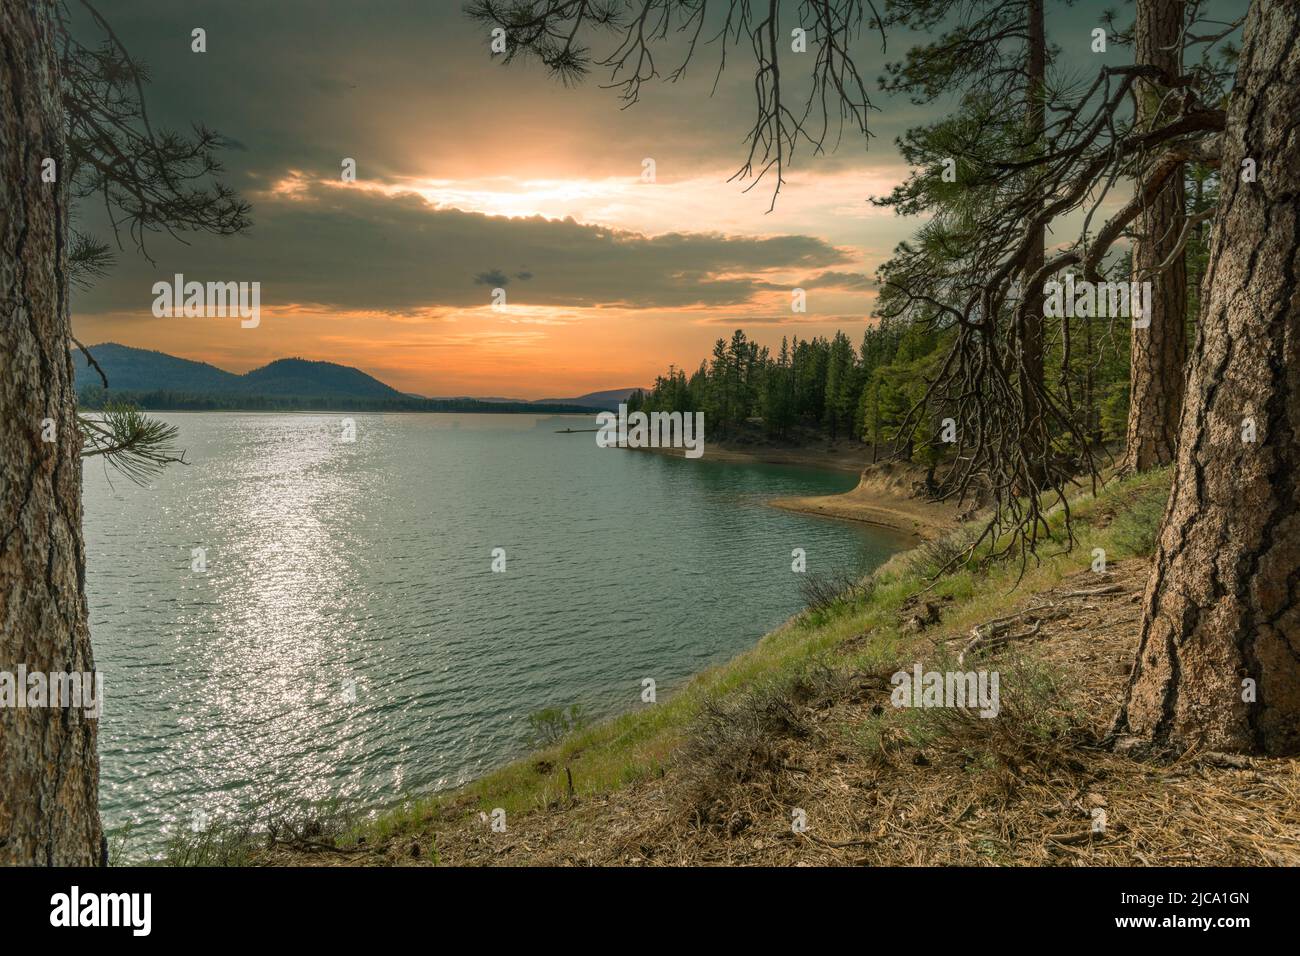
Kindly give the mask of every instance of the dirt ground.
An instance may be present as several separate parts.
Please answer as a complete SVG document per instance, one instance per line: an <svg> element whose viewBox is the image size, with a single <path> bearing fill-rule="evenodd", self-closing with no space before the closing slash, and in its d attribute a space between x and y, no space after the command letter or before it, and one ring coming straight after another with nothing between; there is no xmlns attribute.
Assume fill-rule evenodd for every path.
<svg viewBox="0 0 1300 956"><path fill-rule="evenodd" d="M778 498L769 503L775 507L807 514L857 521L884 527L925 539L937 537L952 529L958 520L958 506L953 503L932 501L913 496L913 484L923 477L924 469L892 462L866 465L857 487L843 494L835 495Z"/></svg>
<svg viewBox="0 0 1300 956"><path fill-rule="evenodd" d="M698 770L684 754L658 779L594 798L580 796L543 809L511 816L503 833L469 807L452 805L400 837L346 851L319 849L286 851L271 861L281 865L430 865L434 843L441 865L1300 865L1300 761L1192 753L1173 761L1122 755L1104 743L1131 669L1147 565L1137 560L1113 564L1103 583L1086 570L1046 592L1025 595L1014 619L982 630L982 639L922 623L921 661L965 652L965 669L998 668L1003 672L1004 720L958 715L920 734L899 729L886 674L854 674L832 691L793 702L788 725L798 731L763 742L763 760L751 761L700 799ZM1031 698L1015 698L1016 676L1029 673L1055 674L1045 691ZM838 650L851 655L853 641Z"/></svg>

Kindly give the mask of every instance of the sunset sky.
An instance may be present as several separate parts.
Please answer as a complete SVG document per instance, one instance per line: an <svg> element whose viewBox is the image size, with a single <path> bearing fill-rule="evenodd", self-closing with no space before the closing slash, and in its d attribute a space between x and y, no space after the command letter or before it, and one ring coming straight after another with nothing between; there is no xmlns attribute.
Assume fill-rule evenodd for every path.
<svg viewBox="0 0 1300 956"><path fill-rule="evenodd" d="M133 54L151 69L148 103L153 124L183 129L199 121L227 136L227 179L252 205L253 228L238 237L191 236L189 247L161 235L150 240L154 266L127 245L110 275L73 298L74 332L86 344L112 341L202 360L239 373L286 355L352 364L402 390L428 395L563 397L603 388L648 384L671 363L692 367L737 326L775 348L783 335L813 336L843 328L857 342L869 320L875 294L867 277L918 224L869 205L906 175L892 140L938 111L876 93L870 147L847 126L837 152L798 155L773 213L770 186L727 182L744 158L744 138L754 111L749 47L734 48L713 97L718 47L702 46L681 82L647 84L641 102L625 110L599 71L577 88L564 88L535 63L494 63L487 29L463 17L458 3L171 2L167 0L116 0L98 5ZM263 320L256 329L241 329L237 319L153 317L151 286L179 272L192 281L260 281ZM882 54L879 37L863 33L857 51L864 76L871 81L915 39L897 34ZM1066 11L1083 54L1097 14ZM79 227L106 236L102 212L89 203L77 216ZM790 288L807 289L807 314L791 313ZM207 30L207 53L191 53L190 32ZM358 182L341 182L343 158L356 159ZM504 281L508 306L492 310L491 289ZM655 159L656 183L641 183L642 159ZM678 65L670 43L660 72Z"/></svg>

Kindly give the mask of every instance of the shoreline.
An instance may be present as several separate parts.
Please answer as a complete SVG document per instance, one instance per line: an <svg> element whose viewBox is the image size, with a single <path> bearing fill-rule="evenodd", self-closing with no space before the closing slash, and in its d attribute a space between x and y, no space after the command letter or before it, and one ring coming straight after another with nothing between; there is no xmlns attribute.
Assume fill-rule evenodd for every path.
<svg viewBox="0 0 1300 956"><path fill-rule="evenodd" d="M791 447L739 445L713 442L706 453L708 460L732 463L757 463L799 466L860 475L857 487L840 494L769 498L767 505L781 510L818 517L859 522L910 536L918 542L934 539L952 531L959 523L956 505L911 497L911 486L924 475L920 468L892 461L871 462L871 446L845 443L844 447ZM679 453L679 449L657 448L630 449L668 455Z"/></svg>
<svg viewBox="0 0 1300 956"><path fill-rule="evenodd" d="M971 735L967 724L920 735L891 705L887 674L983 627L1051 607L1025 651L1033 666L1064 670L1062 681L1028 693L1029 713L1103 729L1114 716L1108 701L1123 689L1128 669L1094 666L1099 654L1122 662L1133 654L1141 601L1167 490L1167 473L1157 471L1107 488L1097 498L1081 497L1076 513L1082 550L1098 545L1115 554L1110 583L1097 589L1094 572L1062 552L1023 573L1011 559L980 571L967 566L948 572L949 585L917 604L929 572L902 562L889 562L877 587L861 599L811 617L795 616L722 665L706 668L648 712L638 708L580 730L451 791L420 799L355 829L322 839L351 866L583 865L622 866L729 862L733 865L843 865L849 845L872 865L1040 865L1050 862L1114 865L1140 846L1154 854L1182 854L1186 834L1166 828L1165 821L1193 819L1172 807L1160 815L1142 814L1147 785L1168 785L1163 768L1067 741L1073 785L1099 795L1092 805L1120 806L1148 842L1102 841L1085 845L1090 858L1082 861L1055 790L1038 788L1008 807L999 766L971 765L971 746L996 746ZM915 828L882 840L872 816L863 817L863 794L879 794L875 817L905 800L922 811ZM253 865L292 866L334 865L318 843L256 850ZM1226 830L1206 849L1227 866L1243 859L1228 810L1235 790L1231 766L1220 772ZM810 807L827 825L820 840L785 839L789 806ZM974 785L990 808L954 831L952 793ZM719 776L717 750L691 751L699 735L747 744L722 767L741 767L749 776ZM910 489L914 468L875 468L860 484ZM1035 748L1012 752L1053 777L1064 771L1057 750L1041 757ZM484 825L489 813L510 813L512 838L498 837ZM779 748L776 762L754 769L754 740ZM776 706L799 722L794 728L758 722ZM868 732L901 756L887 760L861 743ZM1283 821L1289 805L1281 785L1269 818ZM829 663L837 669L822 683L808 677ZM1003 839L997 858L990 859L986 841ZM1203 781L1195 776L1179 786L1194 794ZM1020 831L1014 840L1001 834L1006 819ZM1293 769L1277 768L1279 783ZM807 725L822 733L797 733Z"/></svg>
<svg viewBox="0 0 1300 956"><path fill-rule="evenodd" d="M761 463L798 466L860 475L853 489L839 494L770 498L766 506L811 516L861 522L913 539L896 552L901 554L921 543L950 531L958 525L956 508L910 497L911 484L924 473L918 468L893 462L870 463L871 446L841 448L777 447L741 447L712 444L707 454L710 460L731 463ZM474 806L479 789L513 770L529 777L543 774L540 755L555 748L539 746L447 789L405 794L385 804L368 804L362 812L370 822L408 818L410 806L442 806L445 811ZM725 661L694 672L670 697L685 699L723 674L744 669L747 663L762 657L773 642L788 638L797 629L798 611ZM274 850L258 857L258 865L284 866L318 862L309 854L302 856L289 847L287 852ZM630 708L589 729L593 733L639 720L639 711ZM680 454L680 449L643 449L627 449L672 455Z"/></svg>
<svg viewBox="0 0 1300 956"><path fill-rule="evenodd" d="M950 502L939 502L913 497L911 493L912 482L918 480L922 470L893 462L885 462L867 466L855 488L843 494L778 498L767 502L773 507L797 513L861 522L910 535L919 543L941 537L955 529L960 523L957 506Z"/></svg>
<svg viewBox="0 0 1300 956"><path fill-rule="evenodd" d="M858 474L870 463L871 446L846 443L842 446L821 447L738 444L723 442L709 442L702 460L736 463L759 463L798 466ZM682 448L637 447L624 450L678 457L682 457Z"/></svg>

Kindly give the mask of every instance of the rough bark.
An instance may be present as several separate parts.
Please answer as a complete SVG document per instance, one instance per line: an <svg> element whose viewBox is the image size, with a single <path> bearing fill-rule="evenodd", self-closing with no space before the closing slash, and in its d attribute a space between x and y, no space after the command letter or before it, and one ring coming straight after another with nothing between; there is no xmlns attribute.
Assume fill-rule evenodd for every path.
<svg viewBox="0 0 1300 956"><path fill-rule="evenodd" d="M1117 730L1170 747L1284 754L1300 753L1300 285L1300 7L1291 0L1254 0L1246 20L1241 58L1223 140L1223 188L1202 293L1203 305L1180 430L1174 485L1159 539L1156 562L1146 591L1138 657ZM1242 182L1242 162L1249 157L1257 162L1257 182Z"/></svg>
<svg viewBox="0 0 1300 956"><path fill-rule="evenodd" d="M1181 410L1186 352L1187 279L1184 255L1180 252L1168 268L1152 278L1152 306L1149 327L1131 329L1130 399L1127 426L1125 468L1133 473L1169 464L1174 460ZM1183 171L1180 165L1138 217L1132 255L1134 272L1145 278L1176 250L1184 221ZM1134 44L1136 64L1156 66L1172 78L1182 74L1181 52L1184 0L1139 0L1136 11ZM1165 84L1140 79L1135 85L1135 119L1141 129L1170 119L1174 106L1161 102L1168 89Z"/></svg>
<svg viewBox="0 0 1300 956"><path fill-rule="evenodd" d="M82 535L80 435L76 420L67 295L67 184L42 182L42 159L63 161L65 136L51 10L45 2L0 2L0 626L0 670L57 673L93 671L84 587L84 547ZM100 862L102 853L95 723L80 707L4 708L0 708L0 864L83 865ZM42 441L43 420L53 419L56 441Z"/></svg>

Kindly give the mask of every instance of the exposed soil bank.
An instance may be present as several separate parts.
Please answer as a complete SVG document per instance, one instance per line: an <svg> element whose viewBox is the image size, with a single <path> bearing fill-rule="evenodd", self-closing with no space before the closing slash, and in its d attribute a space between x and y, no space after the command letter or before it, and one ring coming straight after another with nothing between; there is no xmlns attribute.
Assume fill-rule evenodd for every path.
<svg viewBox="0 0 1300 956"><path fill-rule="evenodd" d="M867 466L857 487L851 491L837 495L779 498L769 502L775 507L802 513L863 522L911 534L922 539L931 539L951 530L958 522L958 509L952 502L937 502L911 496L912 483L920 479L921 470L889 462Z"/></svg>
<svg viewBox="0 0 1300 956"><path fill-rule="evenodd" d="M1169 494L1167 470L1111 482L1098 497L1080 496L1073 509L1075 549L1045 549L1040 562L963 565L931 581L934 559L919 551L892 561L874 573L871 589L833 607L798 616L728 663L704 672L667 700L583 730L452 794L416 800L339 840L313 836L252 854L247 862L277 865L1054 865L1296 865L1300 860L1300 760L1199 752L1175 755L1109 746L1109 731L1130 678L1153 550ZM999 711L988 720L955 706L900 706L893 696L895 676L918 666L999 673ZM1064 541L1063 514L1048 516L1054 542ZM1090 566L1095 546L1109 554L1104 574ZM807 827L791 826L795 810Z"/></svg>
<svg viewBox="0 0 1300 956"><path fill-rule="evenodd" d="M855 473L861 476L858 486L844 494L775 498L768 504L788 511L865 523L912 535L919 539L931 539L951 530L958 522L958 509L955 504L930 501L912 496L913 484L921 480L924 473L919 467L890 461L872 462L872 446L851 442L789 447L756 443L723 443L709 443L705 457L711 461L792 465ZM662 454L681 455L681 449L636 449Z"/></svg>

